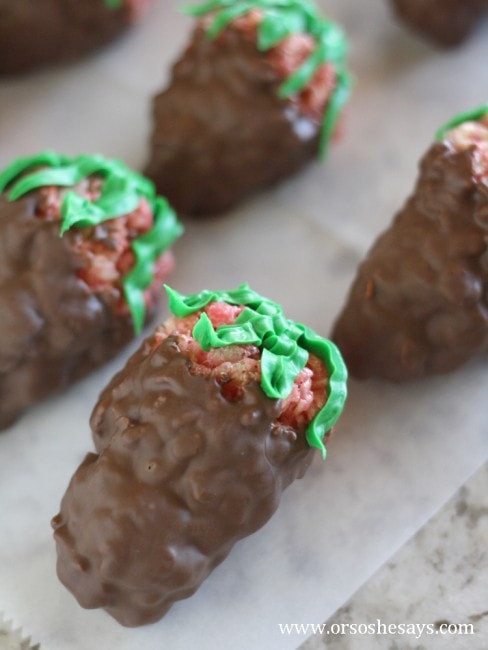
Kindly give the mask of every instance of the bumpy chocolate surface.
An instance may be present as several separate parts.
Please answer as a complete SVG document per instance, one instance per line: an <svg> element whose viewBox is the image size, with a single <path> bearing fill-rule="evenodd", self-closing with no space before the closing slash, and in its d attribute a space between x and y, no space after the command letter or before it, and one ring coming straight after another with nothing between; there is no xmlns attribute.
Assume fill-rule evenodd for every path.
<svg viewBox="0 0 488 650"><path fill-rule="evenodd" d="M213 40L208 38L202 26L198 26L189 45L182 58L174 67L171 85L154 99L153 113L154 123L150 159L144 173L154 180L160 193L165 195L178 212L195 215L215 214L227 210L251 193L292 174L318 155L321 125L302 115L291 102L278 98L278 89L281 82L264 54L258 51L255 43L235 27L229 27Z"/></svg>
<svg viewBox="0 0 488 650"><path fill-rule="evenodd" d="M96 295L76 274L77 268L73 253L73 240L77 235L76 229L59 237L59 222L43 220L35 216L36 192L10 203L0 194L0 429L11 423L25 408L80 377L109 359L133 337L133 325L129 316L115 316L112 306Z"/></svg>
<svg viewBox="0 0 488 650"><path fill-rule="evenodd" d="M91 423L98 455L89 454L76 472L62 501L60 514L53 520L58 554L57 575L85 608L103 607L123 625L134 626L158 620L176 601L192 595L206 577L227 555L236 541L260 528L276 510L282 492L293 480L302 476L310 464L314 452L307 444L303 435L273 422L279 411L279 401L268 399L257 383L248 384L243 400L231 403L224 399L216 382L190 374L187 359L180 353L175 337L169 337L154 349L154 339L148 339L103 392L93 413Z"/></svg>
<svg viewBox="0 0 488 650"><path fill-rule="evenodd" d="M393 7L398 16L412 28L441 46L448 47L458 45L470 34L482 17L488 13L488 0L392 0Z"/></svg>
<svg viewBox="0 0 488 650"><path fill-rule="evenodd" d="M432 146L421 162L419 179L414 193L396 217L389 230L381 235L359 268L344 309L334 328L333 337L344 356L351 374L359 378L366 378L374 375L397 381L401 381L452 371L488 348L488 185L475 177L472 148L459 153L442 142Z"/></svg>
<svg viewBox="0 0 488 650"><path fill-rule="evenodd" d="M117 9L110 9L103 0L0 0L0 74L11 74L24 72L49 64L73 60L111 41L131 24L131 11L126 5Z"/></svg>

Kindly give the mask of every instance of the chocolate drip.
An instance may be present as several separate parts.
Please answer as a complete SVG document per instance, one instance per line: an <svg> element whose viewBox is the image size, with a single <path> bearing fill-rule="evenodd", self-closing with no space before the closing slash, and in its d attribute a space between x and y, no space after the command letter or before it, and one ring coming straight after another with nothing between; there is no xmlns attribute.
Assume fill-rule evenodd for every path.
<svg viewBox="0 0 488 650"><path fill-rule="evenodd" d="M36 193L32 194L23 199L11 203L0 194L0 428L6 427L27 407L89 372L115 355L133 336L133 326L129 316L116 316L111 303L97 295L76 275L77 265L73 251L73 242L78 235L75 229L59 237L59 222L43 220L35 216Z"/></svg>
<svg viewBox="0 0 488 650"><path fill-rule="evenodd" d="M413 29L440 46L448 47L457 45L466 39L479 22L488 11L488 0L392 0L393 7L398 16L403 20Z"/></svg>
<svg viewBox="0 0 488 650"><path fill-rule="evenodd" d="M131 24L131 12L126 6L116 9L110 9L103 0L0 0L0 74L17 74L41 67L45 65L74 60L104 45L122 33Z"/></svg>
<svg viewBox="0 0 488 650"><path fill-rule="evenodd" d="M291 102L277 97L281 81L272 68L264 53L258 51L256 44L235 27L229 27L213 40L209 39L201 25L196 28L191 42L180 61L175 64L170 87L155 97L153 109L154 125L151 144L151 155L145 173L155 181L159 191L165 195L178 212L195 215L215 214L227 210L258 189L274 183L292 174L318 155L321 125L302 115Z"/></svg>
<svg viewBox="0 0 488 650"><path fill-rule="evenodd" d="M294 480L302 476L310 464L314 451L307 445L303 433L274 423L279 411L279 401L268 399L256 382L247 385L242 401L229 402L223 397L219 385L212 380L190 374L187 360L180 351L175 338L170 337L157 346L154 338L148 339L104 390L92 415L91 424L98 454L89 454L76 472L62 501L60 514L53 520L58 553L58 576L83 606L90 608L103 607L123 625L134 626L159 620L175 601L192 595L213 568L223 560L238 540L262 527L277 508L282 491Z"/></svg>
<svg viewBox="0 0 488 650"><path fill-rule="evenodd" d="M396 382L452 371L488 348L488 185L475 174L473 148L458 152L443 143L436 143L430 149L420 164L420 176L414 193L388 230L379 238L359 268L344 309L335 326L333 337L343 354L351 374L361 379L376 375Z"/></svg>

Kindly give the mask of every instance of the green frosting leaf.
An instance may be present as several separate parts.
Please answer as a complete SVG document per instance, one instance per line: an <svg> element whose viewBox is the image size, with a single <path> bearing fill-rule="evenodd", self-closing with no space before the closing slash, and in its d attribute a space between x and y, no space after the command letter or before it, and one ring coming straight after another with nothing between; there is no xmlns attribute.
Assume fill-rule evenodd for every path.
<svg viewBox="0 0 488 650"><path fill-rule="evenodd" d="M258 26L257 35L257 45L260 52L268 50L290 35L303 33L310 34L315 39L316 47L307 60L291 75L281 85L278 92L279 96L284 99L301 92L311 80L319 67L326 62L332 64L336 74L336 86L328 102L324 115L320 143L320 157L325 158L329 142L341 113L350 96L352 81L346 62L348 46L344 33L338 26L320 16L314 4L306 0L210 0L199 5L184 8L184 12L197 17L211 13L215 15L207 30L208 37L213 39L235 19L257 9L262 12L262 19Z"/></svg>
<svg viewBox="0 0 488 650"><path fill-rule="evenodd" d="M129 213L136 209L142 198L146 199L153 211L153 227L147 232L132 241L132 248L136 261L131 271L121 279L124 293L132 316L135 332L139 333L143 327L146 311L143 292L153 282L155 261L183 233L183 228L172 209L164 198L157 196L153 183L146 178L130 170L120 161L107 159L100 155L83 155L73 158L47 151L33 156L17 159L0 173L0 192L7 191L7 200L14 201L30 192L44 186L72 187L94 174L102 177L103 181L99 198L92 202L73 191L66 191L61 206L61 236L72 227L83 228L97 225L103 222Z"/></svg>
<svg viewBox="0 0 488 650"><path fill-rule="evenodd" d="M439 129L436 134L436 140L443 140L447 132L467 121L478 121L488 115L488 103L487 103L477 108L461 113L457 115Z"/></svg>
<svg viewBox="0 0 488 650"><path fill-rule="evenodd" d="M303 13L292 7L277 9L270 7L264 16L258 34L258 50L265 51L275 46L281 41L291 34L296 33L305 33L307 28Z"/></svg>
<svg viewBox="0 0 488 650"><path fill-rule="evenodd" d="M273 399L283 399L290 395L295 379L307 363L309 353L313 353L324 362L328 373L328 384L329 392L326 403L308 426L306 432L306 438L309 445L319 449L324 459L327 453L322 440L341 415L347 394L347 370L340 353L334 343L319 336L309 328L286 318L280 305L260 296L246 284L242 284L237 289L229 291L213 291L205 290L197 294L185 296L165 285L172 314L182 318L202 309L212 302L223 302L233 305L244 305L245 309L239 315L234 324L220 326L215 330L208 316L203 311L193 330L193 335L204 350L232 345L256 344L261 350L261 386L266 395Z"/></svg>
<svg viewBox="0 0 488 650"><path fill-rule="evenodd" d="M106 6L112 9L116 9L122 7L123 4L123 0L103 0Z"/></svg>

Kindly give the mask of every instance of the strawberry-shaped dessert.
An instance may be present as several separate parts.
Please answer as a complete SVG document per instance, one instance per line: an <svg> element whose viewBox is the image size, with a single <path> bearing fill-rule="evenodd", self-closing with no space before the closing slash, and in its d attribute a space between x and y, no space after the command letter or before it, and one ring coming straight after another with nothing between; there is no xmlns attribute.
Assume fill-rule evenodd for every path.
<svg viewBox="0 0 488 650"><path fill-rule="evenodd" d="M0 74L13 74L22 73L48 65L75 60L113 40L142 17L152 0L0 0Z"/></svg>
<svg viewBox="0 0 488 650"><path fill-rule="evenodd" d="M147 318L153 314L158 287L173 267L173 258L169 248L183 230L166 200L156 195L153 184L147 179L131 171L120 162L86 155L73 158L48 152L16 160L0 174L0 405L0 429L10 423L22 410L108 360L141 329Z"/></svg>
<svg viewBox="0 0 488 650"><path fill-rule="evenodd" d="M488 0L391 0L394 11L406 24L426 38L443 47L452 47L460 44L468 37L478 24L488 13Z"/></svg>
<svg viewBox="0 0 488 650"><path fill-rule="evenodd" d="M420 162L420 173L413 193L395 218L389 229L380 236L359 268L345 306L335 326L333 337L344 355L352 375L361 378L377 375L397 382L452 371L488 349L488 104L473 111L460 115L439 131L437 139Z"/></svg>
<svg viewBox="0 0 488 650"><path fill-rule="evenodd" d="M74 475L62 501L60 514L53 519L58 553L58 576L85 608L103 607L123 625L134 626L159 620L175 601L191 596L238 540L262 527L277 509L283 490L307 471L317 447L325 455L324 442L342 410L346 394L346 368L336 347L307 328L286 318L280 306L258 295L245 284L232 291L203 292L186 297L168 289L173 316L156 329L102 393L90 419L97 452L89 454Z"/></svg>
<svg viewBox="0 0 488 650"><path fill-rule="evenodd" d="M187 10L198 19L190 43L174 68L169 87L155 97L153 109L154 122L150 158L145 172L181 213L207 215L226 211L249 195L296 172L307 163L325 152L349 95L350 79L345 62L347 43L342 31L334 24L320 16L313 4L306 0L214 0Z"/></svg>

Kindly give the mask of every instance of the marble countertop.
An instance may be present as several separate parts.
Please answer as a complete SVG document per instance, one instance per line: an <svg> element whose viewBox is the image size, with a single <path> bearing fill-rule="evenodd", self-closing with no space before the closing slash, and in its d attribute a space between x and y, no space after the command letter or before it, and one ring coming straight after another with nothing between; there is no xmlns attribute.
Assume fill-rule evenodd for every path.
<svg viewBox="0 0 488 650"><path fill-rule="evenodd" d="M487 650L488 641L488 462L479 470L433 518L326 622L326 630L311 637L300 646L300 650L433 650L448 648L452 650ZM414 624L418 627L409 634L397 634L398 628L393 628L393 634L378 626L375 630L383 633L362 635L349 633L349 624L375 625L379 620L383 625ZM345 633L331 634L339 629Z"/></svg>
<svg viewBox="0 0 488 650"><path fill-rule="evenodd" d="M138 629L124 630L102 611L83 611L55 577L55 548L49 523L73 472L92 445L87 421L98 394L140 341L136 342L117 359L60 395L32 409L0 437L0 611L44 650L86 650L94 648L185 650L198 644L199 650L227 650L231 638L233 649L293 650L305 639L282 634L279 625L288 622L315 623L327 620L453 496L488 458L486 415L486 362L482 359L451 375L400 387L382 382L351 382L347 407L330 444L326 464L317 458L307 475L285 492L278 512L260 532L240 542L191 599L175 605L160 623ZM296 177L255 197L221 219L186 222L186 232L175 248L177 268L169 283L182 293L237 286L242 280L283 305L287 314L327 336L363 253L403 203L414 184L417 163L441 124L458 112L486 102L488 42L486 29L457 51L440 52L417 40L393 21L385 0L318 0L321 7L343 25L351 40L351 64L356 80L341 142L332 147L326 164L313 164ZM151 97L166 81L170 64L184 45L192 21L177 12L179 0L157 0L151 19L112 47L76 65L0 83L0 168L16 157L48 148L70 153L99 151L140 169L146 156ZM426 622L481 616L487 607L478 605L473 594L473 607L453 598L430 597L444 606L430 611ZM379 591L400 604L409 599L413 617L430 584L414 579L408 597L391 582ZM422 562L420 550L413 546L411 566ZM461 524L470 517L460 513L455 528L462 535ZM476 488L481 509L486 488ZM454 589L458 573L445 580ZM402 614L392 604L391 618Z"/></svg>

